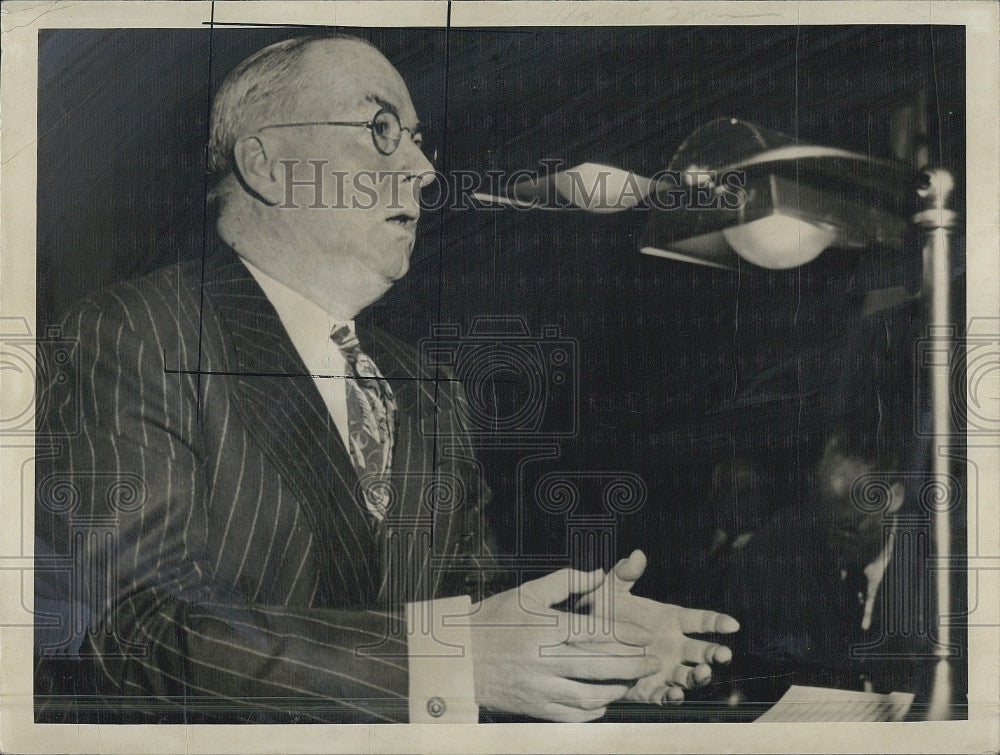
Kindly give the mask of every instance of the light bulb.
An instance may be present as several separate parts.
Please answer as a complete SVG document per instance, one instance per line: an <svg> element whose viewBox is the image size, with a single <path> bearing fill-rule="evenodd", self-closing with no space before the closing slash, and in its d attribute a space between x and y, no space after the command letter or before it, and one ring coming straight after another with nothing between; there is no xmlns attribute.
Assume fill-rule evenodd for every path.
<svg viewBox="0 0 1000 755"><path fill-rule="evenodd" d="M723 234L727 242L740 257L756 265L771 269L788 269L810 262L835 241L837 234L836 229L830 226L813 224L793 217L776 214L723 230Z"/></svg>

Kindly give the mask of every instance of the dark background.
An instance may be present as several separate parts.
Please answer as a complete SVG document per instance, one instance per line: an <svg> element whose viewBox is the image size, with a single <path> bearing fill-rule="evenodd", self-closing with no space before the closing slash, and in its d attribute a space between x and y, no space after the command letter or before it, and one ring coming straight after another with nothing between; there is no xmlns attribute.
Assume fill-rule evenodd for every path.
<svg viewBox="0 0 1000 755"><path fill-rule="evenodd" d="M888 351L858 318L859 299L869 288L920 283L916 241L905 252L828 253L791 271L722 271L642 256L636 248L647 215L640 210L611 214L438 210L424 215L410 274L370 311L377 323L414 344L430 335L433 323L455 324L466 336L477 317L518 317L536 338L550 325L559 330L539 343L574 342L579 395L553 389L544 408L546 427L578 430L558 439L528 431L516 440L484 437L479 456L496 495L492 519L505 552L563 554L586 561L568 550L568 519L608 513L599 494L600 479L628 473L642 478L647 493L633 513L613 515L611 532L620 556L642 546L652 561L642 591L660 599L703 601L704 552L715 522L706 501L713 466L721 459L746 458L765 471L774 503L796 505L807 499L815 461L833 426L878 424L906 465L919 469L924 445L916 430L921 395L912 358L919 308L896 313ZM813 142L911 162L924 150L928 161L957 173L956 207L962 208L965 113L963 27L908 26L424 29L350 29L370 39L400 70L439 150L440 170L538 169L540 159L603 162L649 175L662 168L692 129L716 117L736 117ZM309 29L52 30L40 32L38 123L38 325L56 323L67 304L95 288L201 254L204 225L205 152L211 96L234 64L265 45ZM542 511L531 491L543 472L585 478L584 497L573 512ZM483 401L506 417L523 397L514 373ZM964 322L961 233L955 258L957 324ZM954 542L965 543L959 520ZM550 458L528 459L548 447Z"/></svg>

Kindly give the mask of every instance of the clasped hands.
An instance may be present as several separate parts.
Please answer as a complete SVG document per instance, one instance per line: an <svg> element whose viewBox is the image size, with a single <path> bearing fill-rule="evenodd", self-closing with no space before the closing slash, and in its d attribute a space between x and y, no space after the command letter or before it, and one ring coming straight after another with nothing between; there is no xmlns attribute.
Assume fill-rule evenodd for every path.
<svg viewBox="0 0 1000 755"><path fill-rule="evenodd" d="M736 632L739 622L724 614L661 603L631 594L632 586L645 570L646 558L640 550L618 563L610 574L563 569L476 603L471 618L472 653L477 703L487 709L564 722L585 722L603 717L609 704L621 699L659 704L683 701L684 690L704 685L711 679L711 665L729 663L733 653L723 645L692 638L689 634ZM584 613L560 611L552 608L575 596Z"/></svg>

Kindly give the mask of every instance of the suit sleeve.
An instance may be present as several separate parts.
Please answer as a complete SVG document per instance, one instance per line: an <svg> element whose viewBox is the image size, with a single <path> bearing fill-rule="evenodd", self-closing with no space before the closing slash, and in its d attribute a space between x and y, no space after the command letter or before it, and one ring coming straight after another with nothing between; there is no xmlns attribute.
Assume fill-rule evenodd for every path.
<svg viewBox="0 0 1000 755"><path fill-rule="evenodd" d="M145 706L218 712L218 720L352 722L406 722L408 685L406 627L402 612L264 605L234 601L215 580L205 555L207 480L196 447L199 408L190 384L197 376L166 373L159 333L134 330L143 314L104 299L71 312L64 324L64 337L74 345L68 364L59 374L60 387L43 388L39 427L55 444L56 454L37 469L39 522L60 531L51 539L72 561L66 606L85 606L86 648L120 704L128 700L146 700Z"/></svg>
<svg viewBox="0 0 1000 755"><path fill-rule="evenodd" d="M453 416L458 431L453 437L453 444L447 453L470 461L472 470L468 476L469 496L470 505L466 506L462 512L460 553L468 559L472 566L464 575L464 584L461 589L476 601L481 600L517 586L517 575L497 567L498 548L495 535L489 523L488 511L492 503L493 495L478 463L465 418L471 414L463 386L449 373Z"/></svg>

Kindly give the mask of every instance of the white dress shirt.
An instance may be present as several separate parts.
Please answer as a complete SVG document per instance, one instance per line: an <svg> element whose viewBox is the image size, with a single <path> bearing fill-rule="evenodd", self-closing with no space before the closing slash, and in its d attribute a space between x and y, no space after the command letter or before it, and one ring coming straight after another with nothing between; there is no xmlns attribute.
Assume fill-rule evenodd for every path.
<svg viewBox="0 0 1000 755"><path fill-rule="evenodd" d="M471 612L470 596L458 596L406 605L409 690L409 722L414 723L477 723L478 707L475 700L471 639L468 618ZM346 386L347 365L341 350L331 338L332 332L345 323L331 316L319 306L243 259L244 263L276 311L294 347L308 370L345 445L349 449L349 428ZM354 320L346 323L354 331Z"/></svg>

